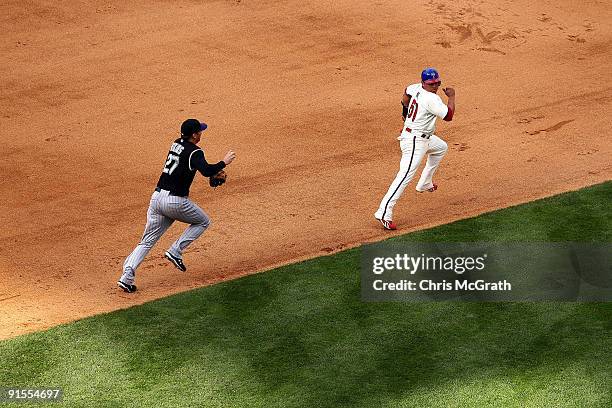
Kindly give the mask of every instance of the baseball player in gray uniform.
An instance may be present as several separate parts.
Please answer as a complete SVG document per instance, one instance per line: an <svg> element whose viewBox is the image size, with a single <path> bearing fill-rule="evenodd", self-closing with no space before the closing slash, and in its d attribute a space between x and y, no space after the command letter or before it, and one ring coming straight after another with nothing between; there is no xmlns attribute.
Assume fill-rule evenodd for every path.
<svg viewBox="0 0 612 408"><path fill-rule="evenodd" d="M439 187L433 181L433 177L448 148L446 142L434 134L436 119L441 118L446 121L451 121L455 111L455 92L453 88L444 88L443 91L448 98L448 105L444 104L437 92L441 84L439 73L433 68L427 68L421 72L421 83L416 83L407 87L401 100L404 125L399 138L402 155L399 171L381 202L374 216L388 230L395 230L398 226L392 221L393 209L408 184L414 176L423 158L427 155L427 161L416 187L417 192L434 191Z"/></svg>
<svg viewBox="0 0 612 408"><path fill-rule="evenodd" d="M197 170L205 177L213 177L234 160L236 156L234 152L230 150L225 156L223 160L215 164L210 164L206 161L203 150L197 146L207 125L195 119L188 119L181 124L181 137L174 141L167 156L164 167L156 188L152 195L147 214L147 221L141 241L126 259L123 266L123 273L117 283L120 288L129 293L135 292L137 289L134 283L136 270L153 246L175 220L190 224L183 233L171 246L165 253L165 257L177 268L182 271L186 271L182 256L183 251L207 229L210 224L210 219L204 211L188 198L190 188Z"/></svg>

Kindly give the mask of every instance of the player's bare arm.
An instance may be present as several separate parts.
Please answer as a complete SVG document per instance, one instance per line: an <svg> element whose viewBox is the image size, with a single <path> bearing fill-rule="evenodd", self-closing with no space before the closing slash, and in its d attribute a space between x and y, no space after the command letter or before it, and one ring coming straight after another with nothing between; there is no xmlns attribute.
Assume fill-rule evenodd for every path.
<svg viewBox="0 0 612 408"><path fill-rule="evenodd" d="M407 116L408 108L410 101L410 95L407 95L404 91L404 93L401 100L402 108L402 117L403 121L405 121Z"/></svg>
<svg viewBox="0 0 612 408"><path fill-rule="evenodd" d="M443 120L447 121L451 121L453 117L455 110L455 92L454 88L448 87L443 89L443 91L448 98L448 102L447 104L449 111L449 112Z"/></svg>

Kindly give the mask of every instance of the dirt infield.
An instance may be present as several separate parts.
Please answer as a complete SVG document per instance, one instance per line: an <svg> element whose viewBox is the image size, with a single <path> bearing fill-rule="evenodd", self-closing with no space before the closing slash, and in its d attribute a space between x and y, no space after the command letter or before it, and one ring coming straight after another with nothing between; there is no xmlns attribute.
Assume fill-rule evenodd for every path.
<svg viewBox="0 0 612 408"><path fill-rule="evenodd" d="M207 1L112 1L69 0L58 2L10 0L0 5L2 24L0 94L2 229L0 233L0 338L6 338L95 314L146 302L162 296L388 236L372 216L398 167L400 152L395 138L402 125L399 102L404 86L417 81L422 67L436 66L442 74L443 86L452 85L457 90L457 113L453 122L438 124L437 133L452 147L437 174L438 193L416 195L413 182L396 208L395 219L402 233L611 179L612 146L609 136L612 13L606 3L593 1L457 1L452 6L442 1ZM168 148L182 121L190 116L209 123L201 144L209 160L216 161L231 147L238 155L226 186L212 191L201 177L194 182L192 197L210 214L214 225L185 253L188 272L183 275L162 259L163 251L183 230L173 225L138 270L139 293L126 295L115 287L122 263L142 234L148 202Z"/></svg>

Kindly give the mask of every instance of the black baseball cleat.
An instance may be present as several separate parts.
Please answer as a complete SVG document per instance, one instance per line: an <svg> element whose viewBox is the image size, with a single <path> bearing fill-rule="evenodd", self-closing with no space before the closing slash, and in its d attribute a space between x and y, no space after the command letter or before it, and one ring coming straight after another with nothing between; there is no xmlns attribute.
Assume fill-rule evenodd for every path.
<svg viewBox="0 0 612 408"><path fill-rule="evenodd" d="M167 251L165 253L165 258L166 258L174 264L177 269L184 272L187 270L181 258L176 257Z"/></svg>
<svg viewBox="0 0 612 408"><path fill-rule="evenodd" d="M118 286L126 292L128 293L132 293L137 291L137 289L136 285L131 284L127 284L119 280L117 283Z"/></svg>

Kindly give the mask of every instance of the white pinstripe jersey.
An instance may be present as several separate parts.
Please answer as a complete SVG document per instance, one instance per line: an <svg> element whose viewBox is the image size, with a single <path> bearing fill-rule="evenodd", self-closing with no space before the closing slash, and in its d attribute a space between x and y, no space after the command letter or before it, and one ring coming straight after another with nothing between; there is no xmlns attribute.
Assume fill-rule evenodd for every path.
<svg viewBox="0 0 612 408"><path fill-rule="evenodd" d="M448 112L448 108L437 94L426 91L420 82L407 87L405 91L409 98L408 111L402 132L398 138L399 140L412 138L416 134L433 134L435 130L436 117L444 118Z"/></svg>

